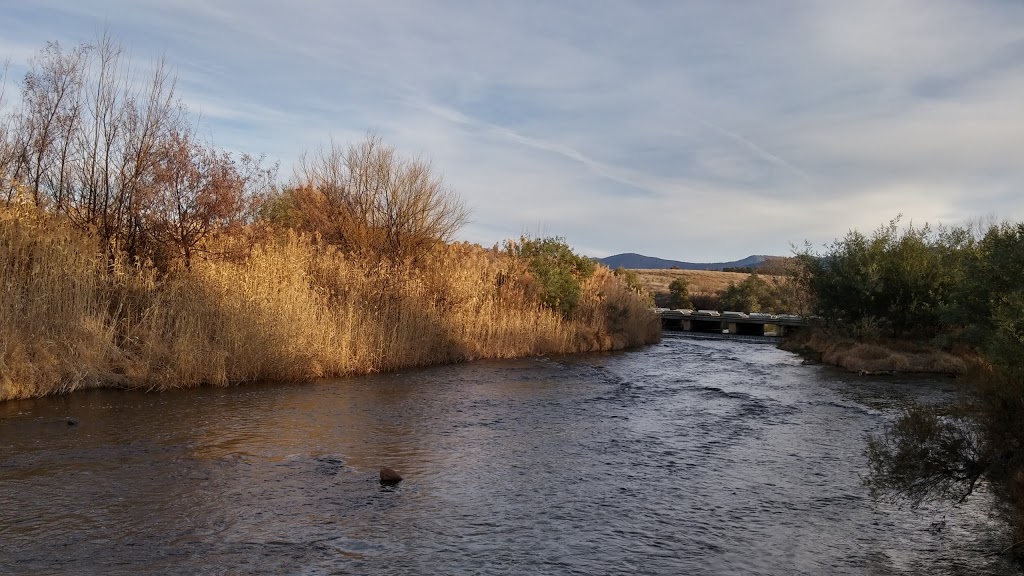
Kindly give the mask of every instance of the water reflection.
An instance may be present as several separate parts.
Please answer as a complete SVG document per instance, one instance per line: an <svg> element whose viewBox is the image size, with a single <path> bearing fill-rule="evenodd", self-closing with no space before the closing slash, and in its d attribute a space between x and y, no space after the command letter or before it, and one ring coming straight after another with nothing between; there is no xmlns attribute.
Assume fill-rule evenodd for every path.
<svg viewBox="0 0 1024 576"><path fill-rule="evenodd" d="M877 430L910 400L941 401L952 393L951 381L854 379L764 345L667 337L662 344L637 352L569 358L489 362L302 385L261 385L152 394L100 391L0 405L0 566L17 573L380 573L919 574L1018 573L986 552L1001 547L1002 525L989 516L984 494L961 508L912 511L868 499L859 479L864 472L863 435ZM381 487L375 473L381 464L397 468L407 479L394 488ZM947 522L941 531L928 530L938 519ZM67 426L66 416L79 417L79 426Z"/></svg>

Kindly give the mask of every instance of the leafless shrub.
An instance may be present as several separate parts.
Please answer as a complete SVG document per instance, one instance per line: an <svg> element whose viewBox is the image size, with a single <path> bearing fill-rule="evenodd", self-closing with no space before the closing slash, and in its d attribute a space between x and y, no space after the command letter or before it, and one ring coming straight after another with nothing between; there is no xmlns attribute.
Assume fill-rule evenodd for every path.
<svg viewBox="0 0 1024 576"><path fill-rule="evenodd" d="M327 241L337 245L347 252L370 258L382 258L394 261L419 262L435 246L450 241L467 219L468 211L460 197L444 185L443 180L426 160L402 158L393 147L383 144L379 137L370 134L362 143L343 148L333 143L303 156L297 167L295 201L301 227L319 233Z"/></svg>

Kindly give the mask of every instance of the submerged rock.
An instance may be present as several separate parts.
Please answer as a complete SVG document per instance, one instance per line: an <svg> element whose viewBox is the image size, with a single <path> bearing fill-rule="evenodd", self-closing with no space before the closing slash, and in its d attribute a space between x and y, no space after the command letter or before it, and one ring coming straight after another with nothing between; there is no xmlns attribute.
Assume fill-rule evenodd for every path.
<svg viewBox="0 0 1024 576"><path fill-rule="evenodd" d="M78 418L71 417L67 417L66 420L66 424L69 426L75 426L79 424L79 422Z"/></svg>
<svg viewBox="0 0 1024 576"><path fill-rule="evenodd" d="M403 480L402 476L393 469L386 467L381 467L379 474L381 484L396 484Z"/></svg>

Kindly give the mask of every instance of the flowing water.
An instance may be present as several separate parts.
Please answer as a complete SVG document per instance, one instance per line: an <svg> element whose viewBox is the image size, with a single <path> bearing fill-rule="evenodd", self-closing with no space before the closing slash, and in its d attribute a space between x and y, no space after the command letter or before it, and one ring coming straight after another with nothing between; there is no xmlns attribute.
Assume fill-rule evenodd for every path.
<svg viewBox="0 0 1024 576"><path fill-rule="evenodd" d="M1018 574L992 551L1007 545L1005 530L983 492L963 506L914 510L870 499L863 485L865 434L879 431L906 403L948 401L955 385L949 380L863 378L801 363L798 357L763 344L722 340L695 340L669 333L659 346L617 354L485 362L342 380L146 393L103 390L0 405L0 573L23 574L824 574ZM407 479L393 488L379 485L376 472L382 464L398 469Z"/></svg>

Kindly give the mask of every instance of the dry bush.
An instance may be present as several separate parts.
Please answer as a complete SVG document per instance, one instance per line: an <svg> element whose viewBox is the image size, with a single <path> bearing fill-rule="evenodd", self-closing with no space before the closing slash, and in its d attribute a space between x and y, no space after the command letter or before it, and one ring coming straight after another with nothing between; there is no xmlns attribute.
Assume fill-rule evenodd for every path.
<svg viewBox="0 0 1024 576"><path fill-rule="evenodd" d="M141 241L137 221L147 200L146 182L150 179L158 145L168 132L184 120L185 110L176 97L173 77L162 61L156 62L149 74L141 77L122 46L108 34L103 34L92 44L82 44L66 51L59 44L51 43L28 62L28 71L21 83L21 99L15 111L3 119L14 154L8 177L23 184L34 203L65 215L79 227L90 230L121 249L134 253ZM8 187L5 201L10 199L14 188Z"/></svg>
<svg viewBox="0 0 1024 576"><path fill-rule="evenodd" d="M53 42L28 62L28 71L20 84L20 100L6 115L0 92L0 202L9 205L20 190L37 206L61 215L84 232L101 237L108 250L108 264L125 253L133 260L153 260L163 267L182 257L187 265L194 251L202 250L206 239L250 218L256 197L276 178L276 167L262 167L262 158L243 155L239 158L197 139L186 109L175 93L173 73L159 60L145 76L135 68L122 45L105 33L92 44L82 44L68 51Z"/></svg>
<svg viewBox="0 0 1024 576"><path fill-rule="evenodd" d="M239 229L253 211L253 205L272 185L277 167L265 168L261 159L245 155L237 159L227 152L199 140L191 128L172 129L159 143L152 169L152 177L146 186L147 202L140 212L140 222L144 240L153 246L147 252L165 269L178 259L188 268L195 253L204 251L210 238Z"/></svg>
<svg viewBox="0 0 1024 576"><path fill-rule="evenodd" d="M855 340L813 329L783 342L783 348L817 356L821 361L855 372L883 372L961 374L974 365L974 360L938 349L897 340L877 339L871 341Z"/></svg>
<svg viewBox="0 0 1024 576"><path fill-rule="evenodd" d="M300 158L296 171L296 185L292 195L295 219L302 230L318 233L327 241L363 258L417 262L438 245L450 241L469 216L461 197L446 186L429 162L419 158L404 158L392 147L384 144L378 136L370 135L361 143L344 148L332 143Z"/></svg>

